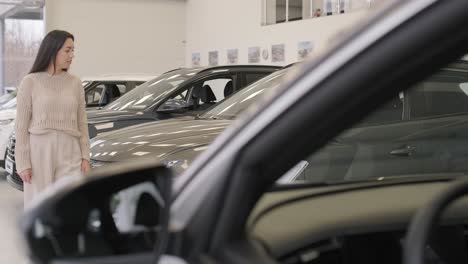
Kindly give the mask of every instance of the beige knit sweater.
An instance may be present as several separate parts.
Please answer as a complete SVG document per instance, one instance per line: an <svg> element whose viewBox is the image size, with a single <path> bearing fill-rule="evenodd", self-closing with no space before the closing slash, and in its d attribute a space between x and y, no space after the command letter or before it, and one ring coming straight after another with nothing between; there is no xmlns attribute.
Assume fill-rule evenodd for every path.
<svg viewBox="0 0 468 264"><path fill-rule="evenodd" d="M89 139L87 123L87 116L85 110L84 90L80 79L66 72L61 73L57 75L51 75L46 72L29 74L25 76L18 88L17 101L17 111L15 131L16 135L16 143L15 156L17 171L21 172L26 169L31 168L30 153L30 148L35 147L30 145L29 134L40 134L45 133L49 130L56 130L65 132L75 137L79 138L82 158L89 161Z"/></svg>

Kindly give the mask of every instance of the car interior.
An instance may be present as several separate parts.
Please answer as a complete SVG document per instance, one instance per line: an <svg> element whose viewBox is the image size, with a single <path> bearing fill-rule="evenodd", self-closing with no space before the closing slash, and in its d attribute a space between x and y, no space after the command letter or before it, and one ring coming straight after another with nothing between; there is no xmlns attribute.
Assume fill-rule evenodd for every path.
<svg viewBox="0 0 468 264"><path fill-rule="evenodd" d="M194 98L198 103L198 110L201 111L205 110L215 104L216 100L216 97L211 87L210 86L205 84L201 87L199 87L195 88L192 94L192 98Z"/></svg>
<svg viewBox="0 0 468 264"><path fill-rule="evenodd" d="M191 109L195 110L197 113L201 113L205 111L228 96L234 93L234 89L233 80L229 78L221 78L219 79L208 80L201 83L196 84L192 90L190 99L188 102L189 105L192 105ZM215 96L217 93L220 97Z"/></svg>
<svg viewBox="0 0 468 264"><path fill-rule="evenodd" d="M225 98L231 95L234 91L233 83L232 81L228 81L225 86L223 92Z"/></svg>
<svg viewBox="0 0 468 264"><path fill-rule="evenodd" d="M248 228L249 235L262 246L273 257L282 263L402 263L402 252L407 224L411 219L413 210L418 208L435 193L447 187L448 180L430 182L398 183L380 184L370 183L366 186L353 187L334 186L319 188L302 188L272 191L262 198L250 217ZM468 204L468 199L463 199L450 208L449 212L434 232L425 253L425 263L464 263L468 262L467 221L468 213L465 209ZM418 192L418 197L413 196L414 192Z"/></svg>
<svg viewBox="0 0 468 264"><path fill-rule="evenodd" d="M105 88L105 92L103 96L102 103L104 105L106 105L111 102L115 100L122 95L117 85L115 84L105 84L106 90Z"/></svg>

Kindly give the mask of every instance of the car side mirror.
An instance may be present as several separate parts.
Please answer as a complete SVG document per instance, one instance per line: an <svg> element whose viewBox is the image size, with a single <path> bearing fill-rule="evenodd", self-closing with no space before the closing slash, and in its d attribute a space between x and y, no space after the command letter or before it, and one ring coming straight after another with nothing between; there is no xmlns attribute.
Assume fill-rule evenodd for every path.
<svg viewBox="0 0 468 264"><path fill-rule="evenodd" d="M95 170L85 177L66 177L42 193L28 207L22 219L21 226L30 254L31 260L36 263L121 263L124 258L131 259L130 263L152 263L164 253L168 238L168 229L171 195L171 184L172 174L171 170L162 165L155 166L153 161L113 166Z"/></svg>
<svg viewBox="0 0 468 264"><path fill-rule="evenodd" d="M169 99L161 105L158 109L157 112L166 113L172 113L183 112L186 110L187 106L187 104L185 100L179 99Z"/></svg>

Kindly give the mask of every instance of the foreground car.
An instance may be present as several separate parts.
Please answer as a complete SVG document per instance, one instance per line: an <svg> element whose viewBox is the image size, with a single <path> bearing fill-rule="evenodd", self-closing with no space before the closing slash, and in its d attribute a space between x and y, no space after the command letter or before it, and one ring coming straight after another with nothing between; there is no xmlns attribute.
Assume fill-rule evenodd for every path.
<svg viewBox="0 0 468 264"><path fill-rule="evenodd" d="M175 177L172 190L167 185L171 175L165 166L150 167L152 163L112 167L97 171L88 179L73 179L46 192L25 215L23 229L33 259L43 263L62 262L148 263L155 261L166 263L401 263L403 254L402 245L407 245L405 233L413 213L465 173L444 172L389 179L346 181L340 178L347 172L338 170L334 173L340 180L331 185L325 181L285 186L271 190L276 181L287 171L322 148L336 144L333 139L376 109L416 83L423 82L440 69L468 52L467 14L468 1L397 1L375 17L372 24L362 28L338 48L301 67L293 67L281 87L246 112L229 128L182 174ZM440 218L441 226L428 225L424 231L433 230L431 238L417 244L427 263L463 263L468 261L466 244L467 200L461 200ZM129 191L138 186L141 196L135 202L119 198L119 191ZM124 215L131 216L132 233L115 224ZM443 136L446 132L455 138L465 136L451 133L449 121L435 136ZM132 204L126 212L122 213L119 202ZM438 88L428 84L429 90ZM405 253L412 253L408 245ZM428 139L427 144L436 142Z"/></svg>

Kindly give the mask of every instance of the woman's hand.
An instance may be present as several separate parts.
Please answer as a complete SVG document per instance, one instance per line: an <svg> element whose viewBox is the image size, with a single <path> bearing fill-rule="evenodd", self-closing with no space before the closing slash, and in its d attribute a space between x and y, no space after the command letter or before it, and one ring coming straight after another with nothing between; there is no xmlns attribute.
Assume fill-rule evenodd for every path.
<svg viewBox="0 0 468 264"><path fill-rule="evenodd" d="M81 167L81 171L84 173L86 173L91 170L91 167L89 161L85 159L82 159Z"/></svg>
<svg viewBox="0 0 468 264"><path fill-rule="evenodd" d="M19 173L20 178L21 178L24 183L29 183L29 184L31 183L32 175L32 169L26 169Z"/></svg>

